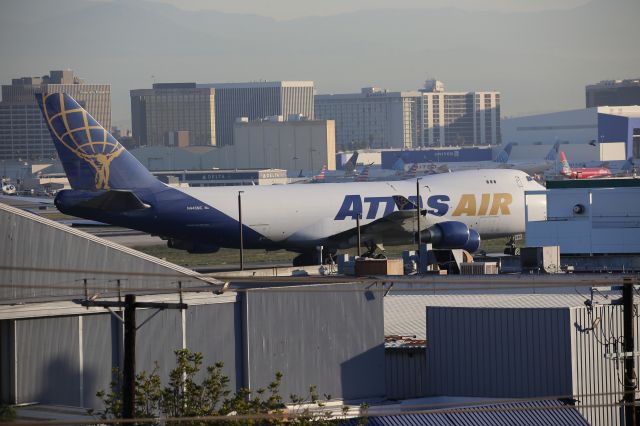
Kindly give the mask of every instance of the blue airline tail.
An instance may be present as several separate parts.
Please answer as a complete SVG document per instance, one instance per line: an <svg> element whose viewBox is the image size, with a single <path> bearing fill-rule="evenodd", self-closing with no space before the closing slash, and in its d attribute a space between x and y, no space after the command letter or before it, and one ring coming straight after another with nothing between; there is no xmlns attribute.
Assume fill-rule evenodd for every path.
<svg viewBox="0 0 640 426"><path fill-rule="evenodd" d="M69 95L62 93L36 94L36 98L49 129L56 149L72 188L78 190L141 189L163 185L132 155L83 108Z"/></svg>
<svg viewBox="0 0 640 426"><path fill-rule="evenodd" d="M513 143L508 143L498 154L496 158L496 162L499 163L507 163L509 159L513 145Z"/></svg>
<svg viewBox="0 0 640 426"><path fill-rule="evenodd" d="M560 142L556 141L551 149L548 153L545 158L545 160L550 161L554 161L558 158L559 146Z"/></svg>

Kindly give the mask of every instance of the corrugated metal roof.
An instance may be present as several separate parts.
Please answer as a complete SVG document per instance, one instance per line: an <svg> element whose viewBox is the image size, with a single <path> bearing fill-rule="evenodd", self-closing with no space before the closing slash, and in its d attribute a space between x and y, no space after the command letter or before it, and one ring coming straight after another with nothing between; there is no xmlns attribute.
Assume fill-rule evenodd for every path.
<svg viewBox="0 0 640 426"><path fill-rule="evenodd" d="M542 308L583 307L587 296L576 294L484 294L462 295L390 295L384 297L385 336L395 335L422 339L426 339L426 307L456 307L479 308ZM611 301L600 295L596 295L594 300L601 304L607 304Z"/></svg>
<svg viewBox="0 0 640 426"><path fill-rule="evenodd" d="M377 426L416 425L439 426L461 426L476 425L480 426L509 425L529 426L548 425L574 425L585 426L589 424L576 409L557 400L543 400L486 405L454 409L436 410L432 412L410 413L399 415L366 417L367 425ZM350 420L345 424L356 425L363 420L359 418Z"/></svg>
<svg viewBox="0 0 640 426"><path fill-rule="evenodd" d="M37 215L32 213L21 210L0 202L0 209L10 214L14 214L73 235L80 237L139 258L158 265L172 270L177 273L191 276L212 284L222 284L221 282L205 275L201 275L189 269L144 253L93 235L80 230Z"/></svg>
<svg viewBox="0 0 640 426"><path fill-rule="evenodd" d="M201 275L191 270L103 239L76 229L0 203L0 246L3 250L0 262L0 304L56 300L62 298L68 299L84 295L83 284L86 280L86 290L103 295L116 294L119 287L124 291L153 290L170 291L178 289L178 280L184 288L223 284L214 278Z"/></svg>

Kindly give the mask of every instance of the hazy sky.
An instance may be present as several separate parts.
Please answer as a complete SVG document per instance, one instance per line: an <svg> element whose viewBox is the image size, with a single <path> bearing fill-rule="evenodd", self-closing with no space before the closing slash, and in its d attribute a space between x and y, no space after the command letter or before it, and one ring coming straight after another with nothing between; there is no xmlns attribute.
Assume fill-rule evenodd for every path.
<svg viewBox="0 0 640 426"><path fill-rule="evenodd" d="M566 9L585 4L589 0L392 0L248 0L152 0L174 5L180 8L188 10L200 10L204 9L235 13L248 13L271 17L277 19L290 19L311 16L325 16L360 10L383 9L389 8L398 9L416 9L453 7L465 10L498 10L506 12L527 11L536 11L550 9Z"/></svg>
<svg viewBox="0 0 640 426"><path fill-rule="evenodd" d="M419 89L427 77L443 80L449 91L500 90L503 117L584 108L584 86L606 79L640 77L640 56L638 52L640 0L183 0L0 0L0 84L10 84L12 78L44 75L50 70L70 68L89 83L106 83L112 86L112 123L130 128L130 90L150 87L155 82L193 82L204 83L270 80L313 80L318 93L358 93L362 87L375 86L395 91Z"/></svg>

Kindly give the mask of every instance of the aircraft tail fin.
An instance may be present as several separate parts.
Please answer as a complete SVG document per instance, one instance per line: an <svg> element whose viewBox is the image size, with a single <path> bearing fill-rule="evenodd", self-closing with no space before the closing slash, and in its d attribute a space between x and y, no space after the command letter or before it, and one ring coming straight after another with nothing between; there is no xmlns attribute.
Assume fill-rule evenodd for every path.
<svg viewBox="0 0 640 426"><path fill-rule="evenodd" d="M556 141L551 149L547 154L545 157L545 160L550 161L554 161L558 158L559 146L560 142Z"/></svg>
<svg viewBox="0 0 640 426"><path fill-rule="evenodd" d="M496 158L496 162L499 163L503 163L503 164L508 162L510 157L513 145L513 143L508 143L498 154Z"/></svg>
<svg viewBox="0 0 640 426"><path fill-rule="evenodd" d="M369 180L369 173L370 165L367 165L360 174L356 177L355 181L358 182L365 182Z"/></svg>
<svg viewBox="0 0 640 426"><path fill-rule="evenodd" d="M566 175L571 173L571 168L568 162L565 154L564 151L560 151L559 153L561 164L562 162L562 171L561 173Z"/></svg>
<svg viewBox="0 0 640 426"><path fill-rule="evenodd" d="M313 177L313 181L319 182L323 182L325 180L327 167L325 163L322 168L319 174L318 174Z"/></svg>
<svg viewBox="0 0 640 426"><path fill-rule="evenodd" d="M62 93L35 94L37 101L51 134L54 144L72 188L87 190L131 189L146 188L163 185L132 155L80 105L69 95Z"/></svg>
<svg viewBox="0 0 640 426"><path fill-rule="evenodd" d="M352 155L347 162L346 161L342 167L343 171L344 169L347 173L351 173L354 174L356 169L357 161L359 155L358 151L355 151Z"/></svg>

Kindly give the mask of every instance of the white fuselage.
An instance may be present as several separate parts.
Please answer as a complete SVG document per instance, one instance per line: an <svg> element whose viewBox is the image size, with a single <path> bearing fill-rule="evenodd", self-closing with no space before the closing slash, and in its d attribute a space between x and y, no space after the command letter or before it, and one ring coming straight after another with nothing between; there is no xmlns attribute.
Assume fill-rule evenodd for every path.
<svg viewBox="0 0 640 426"><path fill-rule="evenodd" d="M361 226L379 219L397 209L391 197L398 195L414 199L417 191L415 179L405 181L341 183L317 185L294 185L194 188L177 188L181 191L238 221L238 195L241 190L242 223L275 243L281 243L285 246L313 246L337 234L354 228L357 214L362 213ZM478 231L483 239L523 233L525 228L524 191L545 189L523 172L514 170L497 170L487 169L426 176L420 179L419 189L423 209L427 210L426 221L428 225L444 221L459 221ZM395 241L393 237L379 242L389 244L406 242L406 235L402 235Z"/></svg>

